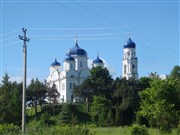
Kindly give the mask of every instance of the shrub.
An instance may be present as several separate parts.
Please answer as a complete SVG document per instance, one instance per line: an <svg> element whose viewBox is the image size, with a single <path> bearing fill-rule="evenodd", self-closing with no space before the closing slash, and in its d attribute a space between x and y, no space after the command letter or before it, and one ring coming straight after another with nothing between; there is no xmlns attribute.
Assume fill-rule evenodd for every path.
<svg viewBox="0 0 180 135"><path fill-rule="evenodd" d="M130 131L131 135L149 135L147 128L143 125L143 126L136 124L132 125L132 127L130 129Z"/></svg>
<svg viewBox="0 0 180 135"><path fill-rule="evenodd" d="M18 134L17 133L19 132L19 127L17 125L9 124L2 124L4 125L0 124L0 134L14 133Z"/></svg>
<svg viewBox="0 0 180 135"><path fill-rule="evenodd" d="M90 130L84 125L80 126L82 125L78 125L72 126L64 125L63 127L61 126L56 126L54 130L54 131L56 134L65 135L93 135L96 133L94 132L90 132Z"/></svg>

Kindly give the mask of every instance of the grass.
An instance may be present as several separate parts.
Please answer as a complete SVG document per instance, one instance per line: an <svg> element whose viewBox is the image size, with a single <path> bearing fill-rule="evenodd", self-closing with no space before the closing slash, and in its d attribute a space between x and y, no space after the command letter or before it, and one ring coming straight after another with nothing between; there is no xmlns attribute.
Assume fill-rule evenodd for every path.
<svg viewBox="0 0 180 135"><path fill-rule="evenodd" d="M90 130L94 131L95 129L96 133L95 135L130 135L129 127L111 127L107 128L95 128ZM158 129L148 129L148 131L149 135L180 135L180 134L177 133L177 129L174 129L173 132L168 134L169 133L165 134L161 134Z"/></svg>
<svg viewBox="0 0 180 135"><path fill-rule="evenodd" d="M95 128L94 130L96 131L96 135L130 135L129 127L107 127L109 128L105 127L107 128Z"/></svg>
<svg viewBox="0 0 180 135"><path fill-rule="evenodd" d="M45 126L41 126L40 123L32 123L32 125L27 125L27 130L26 135L88 135L83 133L85 130L86 132L86 127L82 126L77 126L74 128L73 129L68 126L51 126L49 127ZM91 128L89 127L91 135L130 135L130 127L110 127L102 128L104 127L95 128ZM180 134L177 133L177 129L174 129L172 133L170 134L160 134L158 130L159 129L148 129L149 135L180 135ZM9 132L6 134L2 134L5 135L21 135L21 133L13 132ZM38 124L39 126L39 127L37 126Z"/></svg>

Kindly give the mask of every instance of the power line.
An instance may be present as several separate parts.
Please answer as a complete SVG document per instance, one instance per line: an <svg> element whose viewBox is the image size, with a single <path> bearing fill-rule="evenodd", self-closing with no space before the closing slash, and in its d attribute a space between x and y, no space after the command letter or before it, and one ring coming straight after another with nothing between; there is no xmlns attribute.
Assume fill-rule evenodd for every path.
<svg viewBox="0 0 180 135"><path fill-rule="evenodd" d="M144 1L146 0L135 0L137 1L131 0L126 0L128 1L122 0L111 0L113 1L107 0L109 1L101 0L90 0L92 1L88 0L89 1L78 0L78 2L83 3L133 3L131 2L136 3L153 3L151 2L156 3L163 3L161 2L166 3L170 3L168 2L172 3L176 3L180 1L177 0L173 1L168 1L162 0L162 1L160 0L156 1L150 0ZM29 1L31 0L26 1L28 0L24 1L18 0L12 0L14 1L10 0L3 1L5 0L1 1L4 3L51 3L52 1L41 0L33 1L35 0ZM69 3L71 3L71 0L61 0L63 1L58 0L58 2Z"/></svg>
<svg viewBox="0 0 180 135"><path fill-rule="evenodd" d="M22 41L17 41L15 42L14 42L6 44L3 45L3 43L0 47L0 48L5 47L16 44Z"/></svg>
<svg viewBox="0 0 180 135"><path fill-rule="evenodd" d="M91 12L96 15L100 17L101 18L102 18L107 21L113 24L114 25L115 25L119 27L120 28L121 28L129 32L131 32L129 30L121 26L118 26L119 24L116 23L107 18L95 11L91 9L90 9L82 4L81 4L78 2L74 0L70 0L72 1L77 5L89 11L90 12Z"/></svg>
<svg viewBox="0 0 180 135"><path fill-rule="evenodd" d="M4 36L15 33L19 31L19 29L15 30L14 30L10 32L3 34L1 33L0 37ZM0 16L2 17L2 15ZM1 19L2 22L2 18ZM1 30L2 30L2 29L1 28Z"/></svg>
<svg viewBox="0 0 180 135"><path fill-rule="evenodd" d="M108 28L109 29L118 29L122 27L93 27L95 28L89 27L85 27L87 28L27 28L30 30L35 30L50 31L64 31L62 30L67 31L72 31L75 30L73 31L82 30L103 30Z"/></svg>
<svg viewBox="0 0 180 135"><path fill-rule="evenodd" d="M2 39L3 42L11 39L17 38L17 36L13 36L13 37Z"/></svg>
<svg viewBox="0 0 180 135"><path fill-rule="evenodd" d="M91 9L90 9L82 4L81 4L78 2L74 0L72 0L75 4L85 9L94 14L107 21L110 23L112 23L112 24L122 28L124 30L128 32L129 34L130 32L131 31L129 29L125 28L114 22L106 17ZM133 33L133 35L134 35L139 38L141 39L145 39L144 40L149 42L150 43L157 44L158 46L158 44L152 41L148 40L132 32L131 33ZM169 48L164 47L161 46L161 52L163 47L164 49L165 50L167 50L169 54ZM155 47L154 49L156 49Z"/></svg>
<svg viewBox="0 0 180 135"><path fill-rule="evenodd" d="M78 38L78 40L93 40L106 39L117 39L122 37L117 36L119 37L113 37L99 38ZM74 40L74 38L70 39L60 38L37 38L40 40Z"/></svg>
<svg viewBox="0 0 180 135"><path fill-rule="evenodd" d="M66 9L72 12L72 13L77 14L82 17L85 18L91 22L95 23L97 25L101 26L114 33L118 33L117 32L113 30L108 28L104 25L99 23L88 17L83 15L78 12L73 10L70 8L66 6L65 6L59 2L55 0L54 1L54 2ZM122 35L121 34L121 36L122 36Z"/></svg>
<svg viewBox="0 0 180 135"><path fill-rule="evenodd" d="M78 37L82 37L93 36L107 36L118 35L121 33L101 33L97 34L95 33L96 34L92 33L94 34L78 34ZM74 37L74 35L28 35L31 37Z"/></svg>
<svg viewBox="0 0 180 135"><path fill-rule="evenodd" d="M164 54L167 54L172 56L178 58L178 55L177 55L172 52L166 51L167 50L162 50L159 48L155 49L162 52L164 52ZM144 44L141 46L152 49L153 51L154 49L154 47L146 45L147 44ZM158 53L158 52L157 51L157 53Z"/></svg>

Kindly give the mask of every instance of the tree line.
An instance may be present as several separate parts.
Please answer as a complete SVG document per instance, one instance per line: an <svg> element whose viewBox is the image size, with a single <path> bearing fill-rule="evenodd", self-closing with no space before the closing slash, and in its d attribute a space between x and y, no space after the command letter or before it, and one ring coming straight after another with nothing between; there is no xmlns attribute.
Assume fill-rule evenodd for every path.
<svg viewBox="0 0 180 135"><path fill-rule="evenodd" d="M134 122L149 127L154 127L159 129L164 132L170 132L172 128L177 127L179 122L180 106L180 66L175 66L171 72L165 79L161 79L157 73L152 73L147 77L142 77L139 79L132 79L126 80L126 78L118 77L114 80L106 68L97 67L90 69L90 75L80 86L76 86L73 91L73 97L78 97L84 99L84 102L64 104L59 104L58 101L59 94L55 85L51 87L44 82L42 82L37 79L32 79L30 84L27 88L27 95L26 99L29 106L33 108L35 113L27 118L30 122L32 118L36 120L43 120L44 123L48 122L52 124L71 124L73 125L83 123L92 124L103 127L132 125ZM21 120L22 84L23 83L11 82L8 74L5 74L0 87L0 124L9 123L13 123L20 126ZM40 110L38 113L38 107Z"/></svg>

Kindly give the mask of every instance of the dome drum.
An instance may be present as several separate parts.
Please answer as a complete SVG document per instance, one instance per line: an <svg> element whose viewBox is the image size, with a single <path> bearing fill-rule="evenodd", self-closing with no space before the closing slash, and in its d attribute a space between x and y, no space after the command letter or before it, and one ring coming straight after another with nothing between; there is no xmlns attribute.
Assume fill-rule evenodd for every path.
<svg viewBox="0 0 180 135"><path fill-rule="evenodd" d="M66 61L75 61L74 57L71 57L70 55L66 57L65 60Z"/></svg>

